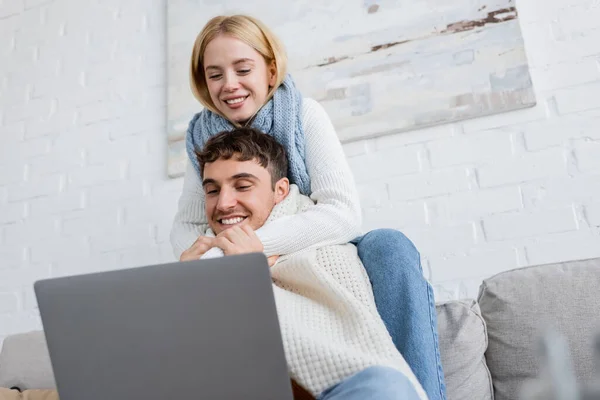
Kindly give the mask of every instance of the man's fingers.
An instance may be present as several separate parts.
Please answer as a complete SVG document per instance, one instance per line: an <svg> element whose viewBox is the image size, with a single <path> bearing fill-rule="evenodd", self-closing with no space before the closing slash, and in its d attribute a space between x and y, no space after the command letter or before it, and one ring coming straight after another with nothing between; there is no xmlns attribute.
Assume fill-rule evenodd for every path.
<svg viewBox="0 0 600 400"><path fill-rule="evenodd" d="M211 245L213 242L214 244L215 238L213 237L202 236L198 241L198 243L205 245Z"/></svg>
<svg viewBox="0 0 600 400"><path fill-rule="evenodd" d="M185 261L196 260L200 258L205 252L206 251L196 245L194 245L194 246L183 252L180 258L180 261Z"/></svg>
<svg viewBox="0 0 600 400"><path fill-rule="evenodd" d="M245 232L238 226L234 226L221 232L220 236L227 238L230 242L236 244L240 244L244 242L246 240L247 236Z"/></svg>
<svg viewBox="0 0 600 400"><path fill-rule="evenodd" d="M250 225L244 224L241 228L244 233L250 238L258 238L255 231L254 230Z"/></svg>
<svg viewBox="0 0 600 400"><path fill-rule="evenodd" d="M217 237L215 242L215 246L221 248L225 254L231 253L234 249L234 245L227 237L223 236L218 236L220 237Z"/></svg>
<svg viewBox="0 0 600 400"><path fill-rule="evenodd" d="M278 255L275 255L268 257L268 263L269 267L273 267L277 261L280 256Z"/></svg>
<svg viewBox="0 0 600 400"><path fill-rule="evenodd" d="M204 236L200 236L192 245L190 248L183 252L180 258L180 261L185 261L196 260L198 259L211 248L215 246L215 238L208 237Z"/></svg>
<svg viewBox="0 0 600 400"><path fill-rule="evenodd" d="M240 226L234 226L225 230L218 235L217 236L217 240L218 246L224 251L226 255L241 254L257 252L263 252L263 246L260 240L253 231L251 227L244 225Z"/></svg>
<svg viewBox="0 0 600 400"><path fill-rule="evenodd" d="M192 245L191 247L202 244L208 244L213 241L214 241L215 238L213 237L203 236L199 236L196 240Z"/></svg>
<svg viewBox="0 0 600 400"><path fill-rule="evenodd" d="M195 251L199 251L206 252L209 248L214 247L214 238L204 237L200 237L194 244L192 247Z"/></svg>

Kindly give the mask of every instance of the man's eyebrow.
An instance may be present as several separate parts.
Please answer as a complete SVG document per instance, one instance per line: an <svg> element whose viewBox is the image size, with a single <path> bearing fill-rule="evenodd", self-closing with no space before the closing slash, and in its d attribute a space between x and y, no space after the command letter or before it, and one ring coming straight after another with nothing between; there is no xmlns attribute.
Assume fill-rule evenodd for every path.
<svg viewBox="0 0 600 400"><path fill-rule="evenodd" d="M216 181L214 179L208 178L206 179L204 179L202 185L203 187L209 184L216 184Z"/></svg>
<svg viewBox="0 0 600 400"><path fill-rule="evenodd" d="M248 173L240 173L231 177L231 179L247 179L258 180L258 176L257 178L255 175Z"/></svg>
<svg viewBox="0 0 600 400"><path fill-rule="evenodd" d="M241 63L248 62L254 64L254 60L249 58L242 58L233 62L233 65L236 65ZM220 70L221 68L217 66L211 65L205 67L205 70L214 69Z"/></svg>
<svg viewBox="0 0 600 400"><path fill-rule="evenodd" d="M259 178L252 174L248 173L240 173L230 177L229 180L245 179L258 180L258 179ZM217 181L211 178L207 178L203 180L202 185L203 187L210 184L214 184L217 185Z"/></svg>

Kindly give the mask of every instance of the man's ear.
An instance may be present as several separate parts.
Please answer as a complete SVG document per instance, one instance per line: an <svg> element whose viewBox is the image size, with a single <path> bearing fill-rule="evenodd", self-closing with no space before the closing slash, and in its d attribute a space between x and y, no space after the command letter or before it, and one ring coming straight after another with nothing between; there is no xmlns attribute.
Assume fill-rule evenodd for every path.
<svg viewBox="0 0 600 400"><path fill-rule="evenodd" d="M288 178L284 177L275 183L274 191L275 195L275 204L279 204L282 201L288 196L290 188L290 184Z"/></svg>

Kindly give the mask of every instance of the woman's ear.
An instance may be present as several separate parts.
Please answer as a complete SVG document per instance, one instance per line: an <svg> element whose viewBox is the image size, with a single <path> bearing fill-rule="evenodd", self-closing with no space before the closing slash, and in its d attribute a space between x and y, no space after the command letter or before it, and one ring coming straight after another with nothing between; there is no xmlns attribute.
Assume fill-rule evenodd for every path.
<svg viewBox="0 0 600 400"><path fill-rule="evenodd" d="M275 183L274 191L275 197L275 204L279 204L282 201L288 196L290 188L290 184L288 178L284 177Z"/></svg>
<svg viewBox="0 0 600 400"><path fill-rule="evenodd" d="M269 87L274 87L277 81L277 66L275 60L273 60L268 67L268 73Z"/></svg>

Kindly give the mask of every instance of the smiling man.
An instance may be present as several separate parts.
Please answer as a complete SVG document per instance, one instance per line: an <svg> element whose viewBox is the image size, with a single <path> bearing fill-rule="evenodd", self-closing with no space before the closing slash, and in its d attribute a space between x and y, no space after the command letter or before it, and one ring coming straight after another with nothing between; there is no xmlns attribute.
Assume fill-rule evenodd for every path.
<svg viewBox="0 0 600 400"><path fill-rule="evenodd" d="M273 207L284 199L289 191L289 182L287 178L287 162L284 151L266 135L251 131L241 132L221 136L211 143L200 156L203 164L203 186L205 194L205 205L210 227L216 235L233 227L249 227L256 231L267 221ZM269 160L276 157L277 162Z"/></svg>
<svg viewBox="0 0 600 400"><path fill-rule="evenodd" d="M304 249L300 251L270 259L273 287L288 366L292 378L319 400L348 400L372 398L380 399L419 400L428 398L411 370L395 346L377 311L369 279L353 245L347 244ZM274 138L252 129L242 128L222 133L210 139L198 157L202 173L206 212L210 228L206 236L201 237L182 255L182 260L191 260L203 257L216 249L226 255L262 252L263 246L255 231L274 220L301 213L314 206L311 199L300 194L297 187L290 184L286 176L288 166L284 149Z"/></svg>
<svg viewBox="0 0 600 400"><path fill-rule="evenodd" d="M264 247L254 232L265 224L274 206L287 197L290 189L290 183L286 176L288 165L284 149L271 137L251 129L239 129L228 133L217 135L208 142L198 157L202 172L206 214L210 230L207 236L202 236L187 250L181 256L182 261L225 255L242 254L252 252L262 252ZM278 257L271 257L268 262L272 265ZM207 251L212 248L212 252Z"/></svg>

